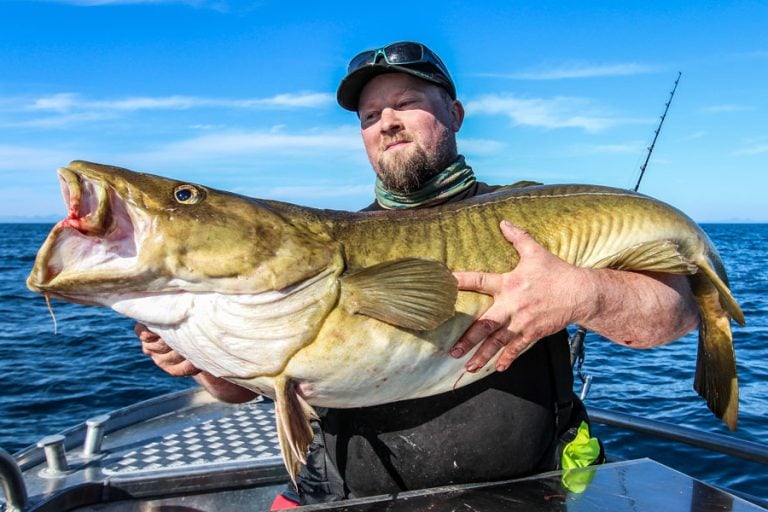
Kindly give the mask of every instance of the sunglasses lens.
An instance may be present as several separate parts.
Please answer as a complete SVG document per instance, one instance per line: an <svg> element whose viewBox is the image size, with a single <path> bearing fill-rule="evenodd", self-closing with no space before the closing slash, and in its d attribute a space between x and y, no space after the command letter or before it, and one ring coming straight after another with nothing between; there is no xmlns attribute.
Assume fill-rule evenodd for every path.
<svg viewBox="0 0 768 512"><path fill-rule="evenodd" d="M360 53L351 60L348 67L348 73L352 72L361 67L372 64L377 51L369 50Z"/></svg>
<svg viewBox="0 0 768 512"><path fill-rule="evenodd" d="M422 45L408 42L392 44L382 49L365 51L360 53L351 60L348 67L348 72L351 72L361 67L373 64L377 60L383 56L387 63L392 65L422 62L424 58L424 51Z"/></svg>
<svg viewBox="0 0 768 512"><path fill-rule="evenodd" d="M413 43L396 43L386 47L384 51L387 62L391 64L403 64L420 62L423 58L423 49L422 45Z"/></svg>
<svg viewBox="0 0 768 512"><path fill-rule="evenodd" d="M412 42L402 42L391 44L385 47L374 50L367 50L354 57L350 62L348 68L348 74L353 72L363 67L373 65L382 58L390 65L397 65L406 66L410 64L417 65L429 65L445 78L446 81L452 85L448 71L442 61L433 53L421 44Z"/></svg>

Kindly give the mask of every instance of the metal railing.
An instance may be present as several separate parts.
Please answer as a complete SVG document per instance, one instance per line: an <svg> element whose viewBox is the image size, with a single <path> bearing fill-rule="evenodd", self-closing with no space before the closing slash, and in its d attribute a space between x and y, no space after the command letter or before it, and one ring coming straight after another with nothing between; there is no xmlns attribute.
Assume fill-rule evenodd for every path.
<svg viewBox="0 0 768 512"><path fill-rule="evenodd" d="M715 433L703 432L693 429L672 424L590 406L589 411L589 417L593 422L640 432L661 438L685 443L690 445L760 463L768 465L768 446Z"/></svg>
<svg viewBox="0 0 768 512"><path fill-rule="evenodd" d="M5 450L0 447L0 482L6 501L6 512L14 512L23 511L27 506L28 502L28 498L24 482L21 471L15 459Z"/></svg>
<svg viewBox="0 0 768 512"><path fill-rule="evenodd" d="M589 406L589 417L592 422L618 428L634 431L659 438L684 443L692 446L762 464L768 465L768 446L715 433L704 432L694 429L614 411ZM751 502L768 510L768 499L756 496L732 489L724 489L728 492Z"/></svg>

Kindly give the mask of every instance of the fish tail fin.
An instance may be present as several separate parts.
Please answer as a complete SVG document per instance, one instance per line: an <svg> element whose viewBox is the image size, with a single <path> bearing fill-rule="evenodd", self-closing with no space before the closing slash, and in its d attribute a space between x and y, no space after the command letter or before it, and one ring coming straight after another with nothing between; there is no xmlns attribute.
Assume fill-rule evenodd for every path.
<svg viewBox="0 0 768 512"><path fill-rule="evenodd" d="M710 272L705 272L694 275L691 281L694 294L700 310L699 342L694 388L707 402L708 408L732 430L736 430L738 419L738 399L739 393L735 358L730 321L731 316L722 303L723 295L718 284L723 285L721 280L710 279ZM728 297L733 300L729 292Z"/></svg>
<svg viewBox="0 0 768 512"><path fill-rule="evenodd" d="M309 420L318 416L308 403L301 397L296 388L296 383L290 379L285 377L275 378L275 412L277 427L278 439L284 463L294 485L302 464L306 464L306 455L314 435Z"/></svg>
<svg viewBox="0 0 768 512"><path fill-rule="evenodd" d="M710 259L707 263L713 264L699 264L699 269L709 278L719 294L719 301L723 309L741 326L745 326L745 319L742 311L729 289L726 277L718 256L713 260L710 255ZM716 270L721 268L721 273Z"/></svg>

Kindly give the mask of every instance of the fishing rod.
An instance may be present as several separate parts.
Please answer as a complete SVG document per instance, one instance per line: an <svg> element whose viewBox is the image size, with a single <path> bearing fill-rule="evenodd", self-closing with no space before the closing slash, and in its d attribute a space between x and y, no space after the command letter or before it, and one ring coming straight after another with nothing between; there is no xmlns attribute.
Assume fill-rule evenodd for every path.
<svg viewBox="0 0 768 512"><path fill-rule="evenodd" d="M583 365L585 358L585 346L584 342L587 331L583 326L577 326L577 330L571 335L569 340L570 350L570 360L572 368L576 368L579 377L582 383L580 395L581 400L585 399L591 386L592 379L592 375L583 373ZM645 160L640 168L640 174L633 190L637 192L643 177L660 132L681 77L681 72L679 72L675 81L668 100L665 104L664 110L657 127L654 132L654 137L648 149Z"/></svg>
<svg viewBox="0 0 768 512"><path fill-rule="evenodd" d="M660 118L659 124L654 133L654 136L651 144L648 148L648 151L644 162L640 168L640 174L633 190L637 192L654 148L662 126L667 114L678 85L681 76L681 72L678 72L678 76L670 93L669 99L665 104L665 108L663 113Z"/></svg>

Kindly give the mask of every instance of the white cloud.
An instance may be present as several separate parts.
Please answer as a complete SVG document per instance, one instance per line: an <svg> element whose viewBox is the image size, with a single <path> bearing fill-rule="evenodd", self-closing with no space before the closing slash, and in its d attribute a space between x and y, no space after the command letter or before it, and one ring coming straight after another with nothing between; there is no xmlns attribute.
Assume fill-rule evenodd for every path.
<svg viewBox="0 0 768 512"><path fill-rule="evenodd" d="M60 112L64 112L77 107L77 95L73 93L59 93L53 95L40 98L34 100L31 105L27 107L30 110L51 110Z"/></svg>
<svg viewBox="0 0 768 512"><path fill-rule="evenodd" d="M286 133L257 131L255 132L237 132L207 135L171 144L167 149L209 153L213 152L224 153L240 153L257 152L265 150L325 149L360 150L360 142L357 134L343 133L333 133L285 134Z"/></svg>
<svg viewBox="0 0 768 512"><path fill-rule="evenodd" d="M143 96L108 99L90 99L73 92L62 92L34 98L14 97L0 98L0 128L61 128L95 121L119 118L135 112L158 111L189 111L197 109L242 110L276 110L321 109L333 105L335 100L332 94L316 92L285 93L263 98L217 98L177 95L152 97Z"/></svg>
<svg viewBox="0 0 768 512"><path fill-rule="evenodd" d="M280 199L281 198L289 198L293 200L310 200L315 201L321 198L331 198L365 196L371 196L374 189L372 178L371 183L363 185L352 185L344 186L324 185L290 186L274 187L268 190L264 197Z"/></svg>
<svg viewBox="0 0 768 512"><path fill-rule="evenodd" d="M501 142L487 139L470 139L460 138L458 144L461 152L469 154L492 154L500 152L505 148L505 144Z"/></svg>
<svg viewBox="0 0 768 512"><path fill-rule="evenodd" d="M742 112L754 110L754 108L746 105L734 104L722 104L720 105L715 105L709 106L702 108L702 111L709 113L719 113Z"/></svg>
<svg viewBox="0 0 768 512"><path fill-rule="evenodd" d="M226 2L205 0L37 0L37 1L57 3L86 7L92 7L116 5L156 4L182 4L197 7L209 7L215 9L220 9L226 6Z"/></svg>
<svg viewBox="0 0 768 512"><path fill-rule="evenodd" d="M174 167L178 165L188 166L191 161L196 166L224 163L228 166L251 168L256 162L276 158L289 165L300 167L309 160L320 159L318 165L331 166L336 162L365 168L366 159L359 134L359 129L355 126L311 130L299 133L286 133L279 126L272 129L215 133L202 132L199 136L149 146L130 152L114 151L99 145L81 144L65 144L60 147L36 147L6 144L0 146L0 172L7 172L6 176L11 177L16 173L31 170L54 170L74 159L82 158L88 160L111 162L137 168L146 166L151 168Z"/></svg>
<svg viewBox="0 0 768 512"><path fill-rule="evenodd" d="M748 156L768 153L768 142L761 143L756 143L750 146L741 149L734 152L735 155L744 156Z"/></svg>
<svg viewBox="0 0 768 512"><path fill-rule="evenodd" d="M201 183L214 187L256 197L264 197L323 208L355 210L369 204L373 193L373 175L361 144L358 127L353 125L292 133L279 125L264 130L215 133L202 132L199 136L167 143L158 142L135 151L105 147L85 141L79 144L64 143L46 148L8 144L0 145L0 175L4 183L4 189L23 188L23 196L41 198L17 206L10 201L0 204L0 217L40 215L55 215L61 208L55 170L74 159L101 162Z"/></svg>
<svg viewBox="0 0 768 512"><path fill-rule="evenodd" d="M251 197L268 198L272 200L282 201L317 208L326 208L338 210L356 211L366 206L372 202L374 194L374 187L373 172L371 171L363 179L362 183L357 184L351 183L327 183L292 186L260 187L242 187L234 189L236 193Z"/></svg>
<svg viewBox="0 0 768 512"><path fill-rule="evenodd" d="M621 144L608 144L586 145L573 146L573 152L580 155L601 154L642 154L644 150L647 150L644 143L635 141Z"/></svg>
<svg viewBox="0 0 768 512"><path fill-rule="evenodd" d="M10 171L6 178L14 179L13 174L20 172L24 172L38 170L48 170L53 171L59 167L67 163L73 156L65 150L45 149L46 148L5 145L0 145L0 172Z"/></svg>
<svg viewBox="0 0 768 512"><path fill-rule="evenodd" d="M682 141L687 141L699 139L706 136L708 132L704 131L697 131L685 136L680 139Z"/></svg>
<svg viewBox="0 0 768 512"><path fill-rule="evenodd" d="M35 99L30 104L26 106L26 110L37 111L69 112L78 110L103 111L176 110L186 110L198 108L264 109L321 108L333 104L335 98L329 93L306 92L304 93L285 93L266 98L228 99L222 98L207 98L191 96L176 95L161 97L132 97L109 100L88 100L75 93L59 93Z"/></svg>
<svg viewBox="0 0 768 512"><path fill-rule="evenodd" d="M480 73L476 76L481 76L527 80L552 80L614 76L628 76L652 73L658 71L660 67L634 63L598 64L577 63L573 62L546 69L542 69L510 73Z"/></svg>
<svg viewBox="0 0 768 512"><path fill-rule="evenodd" d="M326 93L305 93L301 94L280 94L267 99L243 100L241 106L236 101L234 106L265 108L278 108L282 107L289 108L316 108L325 106L335 104L335 98L332 94Z"/></svg>
<svg viewBox="0 0 768 512"><path fill-rule="evenodd" d="M115 115L105 112L79 112L77 113L41 117L32 119L4 122L0 122L0 128L43 128L41 129L68 127L74 124L79 124L109 119L113 119Z"/></svg>
<svg viewBox="0 0 768 512"><path fill-rule="evenodd" d="M297 158L303 154L322 155L323 159L341 155L357 159L363 152L357 127L343 127L337 129L299 133L285 133L280 130L248 131L237 131L202 135L187 139L169 143L155 150L133 155L130 159L156 163L169 163L194 160L199 161L216 161L224 157L255 158L266 156L273 157L282 154L287 154L292 158Z"/></svg>
<svg viewBox="0 0 768 512"><path fill-rule="evenodd" d="M466 106L467 113L479 114L503 115L509 117L515 125L540 127L545 128L580 128L590 132L596 132L619 124L644 123L648 121L606 115L590 101L582 98L566 97L524 99L505 95L486 95L475 100L469 101Z"/></svg>
<svg viewBox="0 0 768 512"><path fill-rule="evenodd" d="M752 51L742 52L728 54L729 56L741 59L761 59L768 58L768 50L756 50Z"/></svg>
<svg viewBox="0 0 768 512"><path fill-rule="evenodd" d="M225 125L217 124L195 124L189 126L190 129L199 130L223 130L225 127Z"/></svg>

